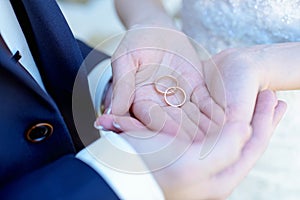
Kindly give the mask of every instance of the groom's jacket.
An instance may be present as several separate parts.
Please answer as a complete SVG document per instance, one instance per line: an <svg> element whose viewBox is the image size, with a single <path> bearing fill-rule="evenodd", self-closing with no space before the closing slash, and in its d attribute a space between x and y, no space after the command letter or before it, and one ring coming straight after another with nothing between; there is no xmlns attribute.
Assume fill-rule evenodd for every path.
<svg viewBox="0 0 300 200"><path fill-rule="evenodd" d="M44 91L25 69L13 60L4 49L0 47L0 199L113 199L117 198L115 194L107 184L93 169L74 157L75 153L98 137L98 132L92 127L95 117L89 93L86 74L94 65L96 61L100 61L107 57L99 52L95 54L95 61L86 62L86 66L81 67L85 58L92 49L74 38L55 0L11 0L15 12L40 73L47 92ZM72 92L76 76L78 92L74 97ZM82 138L78 136L78 132L86 134L82 142ZM79 124L75 126L74 117ZM74 115L72 108L76 110Z"/></svg>

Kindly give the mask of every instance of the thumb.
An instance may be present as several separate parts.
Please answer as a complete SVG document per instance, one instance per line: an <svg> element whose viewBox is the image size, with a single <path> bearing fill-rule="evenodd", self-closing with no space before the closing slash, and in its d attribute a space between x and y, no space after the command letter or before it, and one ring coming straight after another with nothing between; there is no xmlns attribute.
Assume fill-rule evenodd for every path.
<svg viewBox="0 0 300 200"><path fill-rule="evenodd" d="M251 123L252 117L254 113L255 106L257 99L258 93L258 89L255 88L257 87L250 88L252 87L246 88L248 87L241 87L234 90L230 89L230 93L226 88L226 108L225 106L226 119L229 121L243 121L247 123Z"/></svg>
<svg viewBox="0 0 300 200"><path fill-rule="evenodd" d="M113 79L113 83L112 88L113 88L112 101L112 114L119 115L123 115L128 112L130 108L134 98L135 82L135 76L137 68L134 63L134 62L130 56L126 55L125 55L118 58L112 62Z"/></svg>

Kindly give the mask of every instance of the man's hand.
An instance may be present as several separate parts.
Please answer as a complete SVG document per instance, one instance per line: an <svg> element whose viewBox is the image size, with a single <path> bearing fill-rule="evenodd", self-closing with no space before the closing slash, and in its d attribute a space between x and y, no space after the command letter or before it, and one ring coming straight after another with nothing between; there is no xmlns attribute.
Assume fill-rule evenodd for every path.
<svg viewBox="0 0 300 200"><path fill-rule="evenodd" d="M141 126L137 126L129 128L128 122L133 122L129 116L116 116L121 129L126 130L120 136L127 140L138 153L154 176L158 183L162 188L167 199L225 199L247 174L264 151L269 141L271 134L283 115L286 107L284 103L277 100L275 94L270 91L264 91L259 94L250 128L249 123L239 122L226 122L221 129L221 134L217 141L209 139L215 137L220 129L215 129L217 132L211 132L203 138L203 132L198 132L192 137L187 131L180 131L175 135L166 134L165 132L153 133ZM205 157L201 157L203 146L208 141L214 143L214 148ZM98 120L111 120L104 117Z"/></svg>

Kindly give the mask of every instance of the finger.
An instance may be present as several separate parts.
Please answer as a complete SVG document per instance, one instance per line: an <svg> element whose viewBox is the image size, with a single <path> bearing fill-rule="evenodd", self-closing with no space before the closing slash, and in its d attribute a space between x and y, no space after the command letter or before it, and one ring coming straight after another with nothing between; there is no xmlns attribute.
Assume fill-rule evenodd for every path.
<svg viewBox="0 0 300 200"><path fill-rule="evenodd" d="M175 127L172 128L173 134L178 133L180 138L184 139L191 142L195 140L196 135L198 139L203 139L204 135L203 131L199 128L200 112L196 110L195 112L191 113L188 112L192 112L192 103L188 102L184 106L180 108L176 108L169 106L165 107L164 109L169 117L170 119L174 119L172 120L179 125L178 130L175 129ZM194 115L190 116L188 114L192 114ZM165 126L168 127L167 123ZM202 137L199 136L202 135Z"/></svg>
<svg viewBox="0 0 300 200"><path fill-rule="evenodd" d="M184 112L182 108L177 108L169 106L162 107L150 100L146 100L142 101L135 101L132 109L134 114L136 118L142 122L145 126L153 131L158 132L162 132L174 136L180 133L179 137L184 137L189 136L189 139L193 139L195 134L199 134L203 135L202 131L198 127Z"/></svg>
<svg viewBox="0 0 300 200"><path fill-rule="evenodd" d="M210 174L214 174L236 162L240 155L245 144L249 139L251 135L251 130L250 126L245 123L231 122L225 124L220 134L218 134L208 137L206 137L202 148L201 151L206 151L206 154L200 158L203 162L202 165ZM208 147L214 147L210 151L203 149Z"/></svg>
<svg viewBox="0 0 300 200"><path fill-rule="evenodd" d="M250 79L251 80L245 79L244 81L242 75L237 82L237 80L234 81L241 84L226 84L228 85L224 87L226 93L224 103L226 104L225 108L226 120L233 121L243 121L249 123L250 123L253 117L253 113L255 108L255 104L258 92L260 92L258 90L259 86L255 84L255 81ZM253 81L253 85L249 86L249 82L251 85ZM227 80L228 83L231 80Z"/></svg>
<svg viewBox="0 0 300 200"><path fill-rule="evenodd" d="M146 127L141 123L137 120L129 116L119 116L107 114L101 116L99 116L96 121L95 123L95 127L101 130L109 130L114 132L118 132L137 131L141 131L146 130Z"/></svg>
<svg viewBox="0 0 300 200"><path fill-rule="evenodd" d="M189 102L185 104L184 104L182 108L185 114L195 126L201 130L201 133L203 136L206 135L211 125L211 123L213 123L207 116L200 112L200 111L196 105L193 103Z"/></svg>
<svg viewBox="0 0 300 200"><path fill-rule="evenodd" d="M161 106L150 100L145 100L143 101L136 101L133 105L132 110L136 118L140 121L148 128L151 130L158 132L163 132L169 134L176 134L176 130L179 130L180 126L177 122L173 120Z"/></svg>
<svg viewBox="0 0 300 200"><path fill-rule="evenodd" d="M270 137L272 133L274 113L275 112L275 108L277 104L277 98L274 92L270 90L266 90L259 93L257 99L255 108L254 113L251 124L253 128L254 134L253 132L252 140L246 145L250 145L252 143L258 147L258 143L261 142L261 144L257 150L261 150L259 152L263 150L265 145L267 144ZM260 140L261 141L256 141L256 140Z"/></svg>
<svg viewBox="0 0 300 200"><path fill-rule="evenodd" d="M274 128L277 127L278 123L280 122L284 115L287 109L287 104L283 101L279 100L277 106L275 107L275 111L273 119L273 124Z"/></svg>
<svg viewBox="0 0 300 200"><path fill-rule="evenodd" d="M212 98L207 89L205 85L198 85L194 90L192 94L191 100L200 110L203 113L210 119L216 123L219 124L223 124L223 123L225 119L225 113L222 107L215 102Z"/></svg>
<svg viewBox="0 0 300 200"><path fill-rule="evenodd" d="M274 112L277 100L273 92L268 90L259 93L252 121L253 132L252 136L245 146L239 159L235 164L225 169L215 176L215 185L224 184L228 188L224 188L224 190L232 190L247 174L264 151L270 139L273 129L273 124Z"/></svg>
<svg viewBox="0 0 300 200"><path fill-rule="evenodd" d="M137 67L130 55L125 55L118 58L112 62L113 79L113 83L112 88L113 86L112 105L112 113L116 115L123 115L128 112L133 101L134 96L135 84L135 76L137 68Z"/></svg>
<svg viewBox="0 0 300 200"><path fill-rule="evenodd" d="M193 123L198 123L199 128L201 129L204 135L209 135L210 133L214 134L218 131L216 130L220 131L224 123L223 121L219 120L219 122L216 122L212 118L216 119L217 118L220 116L214 117L208 117L207 114L203 113L202 114L202 110L199 110L199 107L193 103L189 104L186 104L191 106L187 107L183 107L185 111L185 112L189 117L191 119L195 122ZM220 114L221 115L224 117L224 113L223 111L219 112L221 110L219 110L215 112L213 111L208 115L212 116ZM195 118L194 116L199 116ZM198 120L198 121L195 120L199 119Z"/></svg>

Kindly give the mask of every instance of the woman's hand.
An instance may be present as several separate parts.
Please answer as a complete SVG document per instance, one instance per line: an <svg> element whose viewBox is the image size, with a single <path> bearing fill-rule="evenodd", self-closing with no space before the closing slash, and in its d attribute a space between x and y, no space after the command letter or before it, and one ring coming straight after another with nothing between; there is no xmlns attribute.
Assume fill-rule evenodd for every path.
<svg viewBox="0 0 300 200"><path fill-rule="evenodd" d="M300 68L298 67L300 62L299 56L296 55L300 48L300 43L280 43L282 44L263 45L259 45L246 48L225 50L217 55L213 56L211 60L208 60L203 63L204 75L206 84L212 98L225 110L227 120L234 121L243 121L250 122L253 112L258 92L266 89L275 90L273 91L283 90L300 89ZM194 96L199 96L196 92Z"/></svg>
<svg viewBox="0 0 300 200"><path fill-rule="evenodd" d="M204 92L200 96L208 93L202 75L202 65L194 48L187 37L182 33L173 29L157 28L138 28L127 32L117 51L113 56L112 62L113 70L113 79L112 114L116 116L123 116L132 115L136 118L143 124L154 131L161 131L169 133L175 133L179 125L181 113L184 112L187 119L186 129L197 126L199 110L192 101L191 97L196 87ZM173 86L177 86L181 88L166 91L171 94L164 95L165 90ZM172 107L166 100L172 101L172 104L183 104L182 106ZM158 87L163 91L159 92Z"/></svg>
<svg viewBox="0 0 300 200"><path fill-rule="evenodd" d="M259 92L267 88L267 84L268 80L264 79L267 76L263 76L266 72L257 58L255 59L241 50L233 49L228 49L212 57L212 59L204 62L204 74L207 87L212 97L224 110L226 114L226 119L229 121L242 121L248 123L251 121L253 114L256 100ZM195 94L195 98L199 95L196 91ZM198 102L199 106L202 102Z"/></svg>

